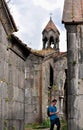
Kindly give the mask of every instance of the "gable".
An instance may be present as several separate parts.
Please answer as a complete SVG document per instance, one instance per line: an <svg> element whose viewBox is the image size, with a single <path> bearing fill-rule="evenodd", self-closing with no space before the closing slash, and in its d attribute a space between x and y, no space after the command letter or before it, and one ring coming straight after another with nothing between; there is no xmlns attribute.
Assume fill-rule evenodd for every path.
<svg viewBox="0 0 83 130"><path fill-rule="evenodd" d="M31 52L31 50L28 46L27 48L27 45L22 42L19 38L12 34L12 36L11 34L8 38L9 43L7 49L10 49L20 57L24 60L26 60L26 59Z"/></svg>
<svg viewBox="0 0 83 130"><path fill-rule="evenodd" d="M11 34L12 33L17 31L17 28L15 24L12 16L6 3L5 0L0 0L0 20L2 24L7 35Z"/></svg>

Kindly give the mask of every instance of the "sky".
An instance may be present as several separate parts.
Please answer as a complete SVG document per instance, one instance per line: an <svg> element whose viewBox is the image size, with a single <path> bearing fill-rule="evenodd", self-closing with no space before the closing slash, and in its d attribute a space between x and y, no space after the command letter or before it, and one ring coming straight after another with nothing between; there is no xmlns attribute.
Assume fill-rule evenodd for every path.
<svg viewBox="0 0 83 130"><path fill-rule="evenodd" d="M19 37L20 41L21 39L23 43L27 44L27 46L33 49L40 50L41 50L43 45L42 40L42 32L45 27L49 21L50 19L50 13L52 18L52 19L60 33L60 44L59 42L60 51L66 51L66 31L64 25L62 23L62 19L64 3L64 0L10 0L10 2L8 4L9 8L15 22L18 29L18 32L15 33L16 36ZM9 0L5 0L7 1Z"/></svg>

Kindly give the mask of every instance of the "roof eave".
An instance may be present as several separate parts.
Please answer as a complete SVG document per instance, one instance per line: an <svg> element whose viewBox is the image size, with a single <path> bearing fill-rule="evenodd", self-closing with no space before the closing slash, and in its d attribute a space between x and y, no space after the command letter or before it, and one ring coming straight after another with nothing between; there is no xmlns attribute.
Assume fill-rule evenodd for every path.
<svg viewBox="0 0 83 130"><path fill-rule="evenodd" d="M6 14L7 16L12 29L12 33L15 32L19 31L18 30L15 23L13 18L9 10L7 3L6 4L5 0L2 0L3 6L5 9Z"/></svg>
<svg viewBox="0 0 83 130"><path fill-rule="evenodd" d="M62 24L70 25L70 24L74 25L83 24L83 21L66 21L62 20Z"/></svg>

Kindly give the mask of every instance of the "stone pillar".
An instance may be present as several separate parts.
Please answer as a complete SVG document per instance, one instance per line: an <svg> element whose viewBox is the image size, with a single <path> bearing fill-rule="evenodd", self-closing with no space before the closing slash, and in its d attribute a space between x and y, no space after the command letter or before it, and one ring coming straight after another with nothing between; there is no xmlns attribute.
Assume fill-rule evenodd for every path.
<svg viewBox="0 0 83 130"><path fill-rule="evenodd" d="M67 33L67 49L68 53L67 57L68 65L68 90L67 88L68 94L68 99L67 103L68 107L68 130L78 130L80 129L79 124L79 105L78 98L79 100L78 85L78 44L77 29L77 25L66 25Z"/></svg>

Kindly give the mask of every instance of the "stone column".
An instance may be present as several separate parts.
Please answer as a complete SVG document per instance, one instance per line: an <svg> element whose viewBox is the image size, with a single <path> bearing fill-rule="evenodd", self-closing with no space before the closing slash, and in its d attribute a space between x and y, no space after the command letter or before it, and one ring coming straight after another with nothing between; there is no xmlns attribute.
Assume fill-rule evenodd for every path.
<svg viewBox="0 0 83 130"><path fill-rule="evenodd" d="M67 49L68 53L67 57L68 65L68 86L67 90L68 92L68 96L67 100L68 99L67 103L68 107L68 130L77 130L81 129L79 127L79 110L78 106L79 106L78 100L79 96L78 91L78 44L77 29L77 25L66 25L67 33Z"/></svg>

